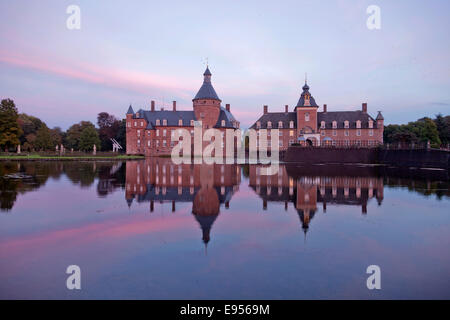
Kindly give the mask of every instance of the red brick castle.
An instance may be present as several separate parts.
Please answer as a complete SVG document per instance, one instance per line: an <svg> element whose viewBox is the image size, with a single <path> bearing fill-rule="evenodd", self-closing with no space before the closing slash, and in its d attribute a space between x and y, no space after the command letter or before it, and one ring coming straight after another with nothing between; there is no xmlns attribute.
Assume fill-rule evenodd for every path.
<svg viewBox="0 0 450 320"><path fill-rule="evenodd" d="M222 132L222 144L225 150L226 140L225 129L239 129L239 123L231 113L229 103L224 109L221 105L221 101L213 87L211 81L211 73L208 66L203 74L204 78L203 84L193 100L193 111L176 111L176 101L173 101L173 110L155 110L155 102L151 100L151 110L146 110L140 109L134 113L132 106L130 106L126 115L126 146L127 154L144 154L148 156L170 154L172 149L177 142L171 140L171 134L173 130L186 129L191 133L193 143L194 130L194 126L201 123L203 131L214 127Z"/></svg>
<svg viewBox="0 0 450 320"><path fill-rule="evenodd" d="M367 103L362 103L362 110L352 111L335 111L329 112L325 103L322 112L318 112L319 107L309 91L309 85L305 82L301 95L292 113L286 104L284 112L268 112L268 107L264 105L263 114L250 128L258 131L261 129L267 129L268 150L271 148L270 141L271 129L279 129L279 150L285 150L290 145L296 143L315 146L325 145L333 145L342 147L349 146L375 146L383 143L383 135L384 119L380 111L375 119L367 113Z"/></svg>

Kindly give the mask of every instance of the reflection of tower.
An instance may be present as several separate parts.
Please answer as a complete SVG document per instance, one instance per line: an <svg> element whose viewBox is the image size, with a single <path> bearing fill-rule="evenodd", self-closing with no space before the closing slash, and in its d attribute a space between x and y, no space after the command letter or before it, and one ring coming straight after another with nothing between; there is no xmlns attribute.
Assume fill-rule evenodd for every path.
<svg viewBox="0 0 450 320"><path fill-rule="evenodd" d="M302 223L302 228L306 238L306 234L309 228L309 224L315 213L317 209L317 185L312 184L308 181L303 181L301 179L297 181L297 191L296 208ZM303 177L303 179L311 179L307 177Z"/></svg>
<svg viewBox="0 0 450 320"><path fill-rule="evenodd" d="M210 230L219 213L220 205L219 197L215 188L214 187L214 165L202 165L200 168L200 189L196 194L193 201L193 209L192 211L196 219L199 223L202 229L203 234L202 239L206 246L210 239Z"/></svg>

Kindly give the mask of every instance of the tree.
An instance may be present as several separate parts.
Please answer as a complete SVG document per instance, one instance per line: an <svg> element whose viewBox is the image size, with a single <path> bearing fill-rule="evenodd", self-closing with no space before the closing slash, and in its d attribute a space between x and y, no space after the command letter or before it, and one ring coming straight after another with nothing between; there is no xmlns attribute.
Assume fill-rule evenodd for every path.
<svg viewBox="0 0 450 320"><path fill-rule="evenodd" d="M66 136L66 143L68 148L72 148L75 150L81 150L79 143L80 143L81 134L84 129L88 127L90 127L96 130L94 124L88 121L81 121L80 123L72 125L67 131Z"/></svg>
<svg viewBox="0 0 450 320"><path fill-rule="evenodd" d="M58 127L54 127L54 128L50 130L51 141L54 149L58 144L58 146L62 143L63 139L63 135L62 130Z"/></svg>
<svg viewBox="0 0 450 320"><path fill-rule="evenodd" d="M27 142L27 138L26 140L27 135L32 134L36 135L38 129L44 124L39 118L23 113L21 113L18 118L18 122L23 132L19 139L20 139L21 143L23 143Z"/></svg>
<svg viewBox="0 0 450 320"><path fill-rule="evenodd" d="M450 116L443 116L439 113L436 117L434 121L436 125L437 129L439 133L439 137L441 141L442 144L446 145L450 143Z"/></svg>
<svg viewBox="0 0 450 320"><path fill-rule="evenodd" d="M97 130L93 127L89 126L85 128L84 128L82 132L81 133L79 143L79 149L83 151L90 151L93 149L93 145L95 144L98 151L101 147L100 144L101 144Z"/></svg>
<svg viewBox="0 0 450 320"><path fill-rule="evenodd" d="M22 130L19 125L18 120L18 111L15 105L13 100L7 99L2 99L0 106L0 147L5 149L7 152L9 148L14 147L20 144L19 138L22 134Z"/></svg>
<svg viewBox="0 0 450 320"><path fill-rule="evenodd" d="M118 132L121 125L121 121L117 120L113 115L110 115L106 112L99 113L97 118L97 122L99 129L99 136L101 143L102 150L109 150L113 147L110 139L116 137Z"/></svg>
<svg viewBox="0 0 450 320"><path fill-rule="evenodd" d="M44 124L37 130L36 137L34 144L35 148L45 151L46 150L50 150L54 148L53 142L52 141L51 132L49 128Z"/></svg>
<svg viewBox="0 0 450 320"><path fill-rule="evenodd" d="M121 146L123 151L126 151L126 120L124 119L121 121L120 121L118 130L117 131L116 136L114 137L116 140Z"/></svg>

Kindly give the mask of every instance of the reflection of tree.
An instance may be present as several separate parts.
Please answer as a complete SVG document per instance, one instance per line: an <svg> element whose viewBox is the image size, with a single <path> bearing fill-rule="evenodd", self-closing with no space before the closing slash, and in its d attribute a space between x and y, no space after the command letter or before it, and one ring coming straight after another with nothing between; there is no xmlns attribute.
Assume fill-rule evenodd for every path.
<svg viewBox="0 0 450 320"><path fill-rule="evenodd" d="M117 187L123 187L125 179L125 171L120 162L87 162L65 161L16 161L14 162L0 162L0 199L1 201L0 210L5 211L12 209L18 194L23 194L37 189L45 184L49 178L59 179L64 173L73 184L83 187L91 186L98 174L100 179L97 188L99 195L105 195ZM109 185L105 190L102 186L105 182Z"/></svg>

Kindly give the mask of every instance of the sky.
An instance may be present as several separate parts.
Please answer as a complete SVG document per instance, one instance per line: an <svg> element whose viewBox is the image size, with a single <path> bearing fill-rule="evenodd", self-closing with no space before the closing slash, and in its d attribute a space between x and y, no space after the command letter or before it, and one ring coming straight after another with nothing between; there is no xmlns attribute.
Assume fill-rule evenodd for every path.
<svg viewBox="0 0 450 320"><path fill-rule="evenodd" d="M59 126L64 129L82 120L96 121L97 114L104 111L123 119L130 103L134 109L150 109L150 100L155 100L158 109L162 107L171 108L172 101L177 100L177 110L192 110L192 100L202 83L207 57L212 75L213 86L224 104L231 103L231 111L244 127L251 125L262 113L263 105L269 105L269 111L283 111L286 103L292 111L299 98L306 74L311 93L319 105L327 104L328 111L359 110L363 102L367 102L369 112L373 117L381 109L387 123L406 123L425 116L434 117L436 113L450 114L450 23L448 16L450 1L375 0L365 1L332 0L326 1L211 1L70 0L14 1L0 0L0 99L13 98L19 111L39 117L51 127ZM80 30L69 30L65 24L70 15L65 12L70 4L80 6ZM380 7L381 29L370 30L365 23L370 15L366 11L369 4Z"/></svg>

